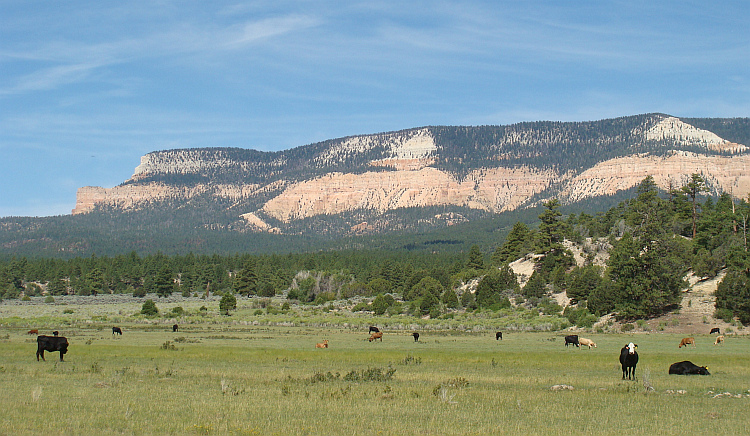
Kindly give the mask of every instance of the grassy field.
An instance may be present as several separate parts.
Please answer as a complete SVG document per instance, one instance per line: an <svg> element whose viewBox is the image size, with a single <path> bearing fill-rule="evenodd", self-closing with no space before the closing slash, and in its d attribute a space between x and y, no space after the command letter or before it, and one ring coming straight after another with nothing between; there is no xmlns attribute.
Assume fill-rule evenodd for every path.
<svg viewBox="0 0 750 436"><path fill-rule="evenodd" d="M728 337L724 346L712 346L713 336L696 335L697 348L677 349L680 337L666 334L585 334L599 344L592 350L563 347L562 333L506 333L503 341L496 341L491 332L423 331L417 344L407 331L386 331L382 342L368 342L366 329L237 325L221 322L217 316L203 323L185 325L175 334L166 324L120 324L125 335L112 337L110 323L91 322L60 329L72 345L62 364L57 353L47 353L47 362L35 361L36 339L21 326L0 327L0 435L58 434L62 435L161 434L299 435L524 434L564 435L747 434L750 379L750 338ZM623 381L618 361L619 349L629 341L637 342L640 355L636 381ZM669 376L666 371L671 363L683 360L709 366L710 376ZM329 349L315 349L314 344L328 338ZM572 386L572 390L551 390L561 384ZM654 388L647 392L644 381Z"/></svg>

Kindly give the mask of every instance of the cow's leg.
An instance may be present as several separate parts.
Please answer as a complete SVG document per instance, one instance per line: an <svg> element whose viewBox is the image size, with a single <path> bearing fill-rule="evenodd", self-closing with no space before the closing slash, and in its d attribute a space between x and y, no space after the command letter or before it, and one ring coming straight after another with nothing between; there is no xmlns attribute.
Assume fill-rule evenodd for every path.
<svg viewBox="0 0 750 436"><path fill-rule="evenodd" d="M46 361L45 357L44 359L44 350L40 350L42 351L37 351L37 359L39 362L39 358L41 355L42 361Z"/></svg>

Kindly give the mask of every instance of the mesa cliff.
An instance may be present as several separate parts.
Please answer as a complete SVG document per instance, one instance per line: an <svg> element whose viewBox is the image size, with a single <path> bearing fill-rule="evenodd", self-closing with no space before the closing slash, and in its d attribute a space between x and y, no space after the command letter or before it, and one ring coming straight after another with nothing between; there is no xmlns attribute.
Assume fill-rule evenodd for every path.
<svg viewBox="0 0 750 436"><path fill-rule="evenodd" d="M203 205L213 199L238 220L233 226L248 231L285 233L298 222L347 215L342 233L371 230L366 222L400 210L439 208L446 211L478 211L491 215L526 207L556 196L565 204L602 196L610 196L638 185L647 176L652 176L659 187L666 190L685 185L693 172L702 175L711 194L726 192L738 198L746 198L750 192L750 155L746 141L746 121L725 120L721 131L737 132L729 139L705 128L718 122L705 120L703 128L661 113L583 123L538 122L506 126L461 127L425 127L401 131L336 139L278 152L264 152L235 148L172 150L153 152L142 157L131 178L115 188L80 187L73 214L81 214L105 207L126 211L150 207L181 207L200 199ZM733 131L731 122L740 123Z"/></svg>

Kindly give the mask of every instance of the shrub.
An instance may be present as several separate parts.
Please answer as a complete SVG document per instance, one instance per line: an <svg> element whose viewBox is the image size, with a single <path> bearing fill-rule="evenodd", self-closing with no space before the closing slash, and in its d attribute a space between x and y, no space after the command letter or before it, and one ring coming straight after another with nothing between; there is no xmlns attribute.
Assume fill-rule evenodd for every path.
<svg viewBox="0 0 750 436"><path fill-rule="evenodd" d="M230 310L235 310L237 306L236 298L232 292L226 292L222 297L219 304L219 308L221 313L228 316Z"/></svg>
<svg viewBox="0 0 750 436"><path fill-rule="evenodd" d="M44 302L47 303L54 303L55 301L54 297L53 297L50 295L49 295L45 298Z"/></svg>
<svg viewBox="0 0 750 436"><path fill-rule="evenodd" d="M631 323L627 323L622 325L621 330L623 332L631 331L634 330L635 326Z"/></svg>
<svg viewBox="0 0 750 436"><path fill-rule="evenodd" d="M157 316L159 312L157 307L153 300L149 299L144 302L140 313L146 316Z"/></svg>

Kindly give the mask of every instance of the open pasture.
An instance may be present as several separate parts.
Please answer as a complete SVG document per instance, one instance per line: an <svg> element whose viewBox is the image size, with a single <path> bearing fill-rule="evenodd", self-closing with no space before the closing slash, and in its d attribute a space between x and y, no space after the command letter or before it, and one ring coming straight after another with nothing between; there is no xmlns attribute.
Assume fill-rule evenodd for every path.
<svg viewBox="0 0 750 436"><path fill-rule="evenodd" d="M582 334L596 341L598 348L589 350L563 346L563 333L506 333L500 342L493 333L423 332L417 343L408 332L385 332L383 342L369 342L367 329L247 326L212 324L186 324L175 334L165 325L121 325L124 335L114 337L106 324L60 330L72 344L64 362L59 362L58 353L46 353L47 362L35 361L36 337L19 328L0 328L0 410L4 411L0 434L100 434L234 434L241 435L388 434L546 434L629 434L747 434L750 379L750 338L729 335L724 345L713 346L714 336L695 335L697 347L677 349L681 337L663 334L611 335ZM618 350L629 341L637 343L640 356L636 381L622 381ZM684 360L708 366L711 376L671 376L666 373L671 363ZM329 339L329 349L315 349L315 344ZM569 385L575 389L551 390L554 385Z"/></svg>

